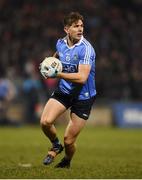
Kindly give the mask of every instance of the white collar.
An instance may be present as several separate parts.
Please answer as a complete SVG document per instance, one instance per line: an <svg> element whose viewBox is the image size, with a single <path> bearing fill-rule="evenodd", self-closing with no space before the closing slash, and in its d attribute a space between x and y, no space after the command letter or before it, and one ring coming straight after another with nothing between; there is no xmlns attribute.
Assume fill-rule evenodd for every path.
<svg viewBox="0 0 142 180"><path fill-rule="evenodd" d="M78 43L74 44L73 46L69 47L67 43L67 36L63 39L69 49L71 49L75 47L75 46L79 46L82 42L84 37L82 36Z"/></svg>

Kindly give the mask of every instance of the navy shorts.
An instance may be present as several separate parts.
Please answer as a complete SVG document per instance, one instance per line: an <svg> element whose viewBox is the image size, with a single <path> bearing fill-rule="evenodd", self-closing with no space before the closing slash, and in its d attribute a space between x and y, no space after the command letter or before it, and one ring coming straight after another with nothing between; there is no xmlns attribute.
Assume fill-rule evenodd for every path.
<svg viewBox="0 0 142 180"><path fill-rule="evenodd" d="M82 119L87 120L89 117L91 109L95 99L95 96L90 98L91 99L83 100L79 100L75 98L73 98L69 95L65 94L58 90L54 92L51 96L51 98L53 98L60 102L61 103L66 107L66 109L70 108L71 109L71 113L74 113L81 118L84 118Z"/></svg>

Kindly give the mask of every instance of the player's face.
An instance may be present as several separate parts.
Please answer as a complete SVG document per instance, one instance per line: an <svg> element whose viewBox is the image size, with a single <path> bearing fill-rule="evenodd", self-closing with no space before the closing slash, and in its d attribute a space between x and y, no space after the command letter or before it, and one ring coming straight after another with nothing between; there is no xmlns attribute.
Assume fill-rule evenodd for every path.
<svg viewBox="0 0 142 180"><path fill-rule="evenodd" d="M84 27L83 26L83 22L80 20L78 20L78 21L72 24L71 26L65 27L65 31L71 40L77 42L80 40L83 34Z"/></svg>

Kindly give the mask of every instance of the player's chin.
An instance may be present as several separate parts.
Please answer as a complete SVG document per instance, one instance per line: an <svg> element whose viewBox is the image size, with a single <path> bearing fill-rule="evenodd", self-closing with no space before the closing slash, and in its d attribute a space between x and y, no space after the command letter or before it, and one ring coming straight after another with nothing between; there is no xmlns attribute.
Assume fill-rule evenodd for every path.
<svg viewBox="0 0 142 180"><path fill-rule="evenodd" d="M76 37L76 41L80 41L80 40L82 36L83 35L79 35L77 36Z"/></svg>

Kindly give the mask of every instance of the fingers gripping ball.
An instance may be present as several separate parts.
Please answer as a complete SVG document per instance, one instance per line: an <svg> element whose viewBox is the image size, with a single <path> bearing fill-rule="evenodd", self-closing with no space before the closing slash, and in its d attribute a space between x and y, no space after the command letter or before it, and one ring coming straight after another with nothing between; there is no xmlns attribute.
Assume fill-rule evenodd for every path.
<svg viewBox="0 0 142 180"><path fill-rule="evenodd" d="M44 78L47 78L52 77L50 78L56 77L59 72L62 72L62 64L60 60L54 57L46 57L40 65L40 71L42 75Z"/></svg>

